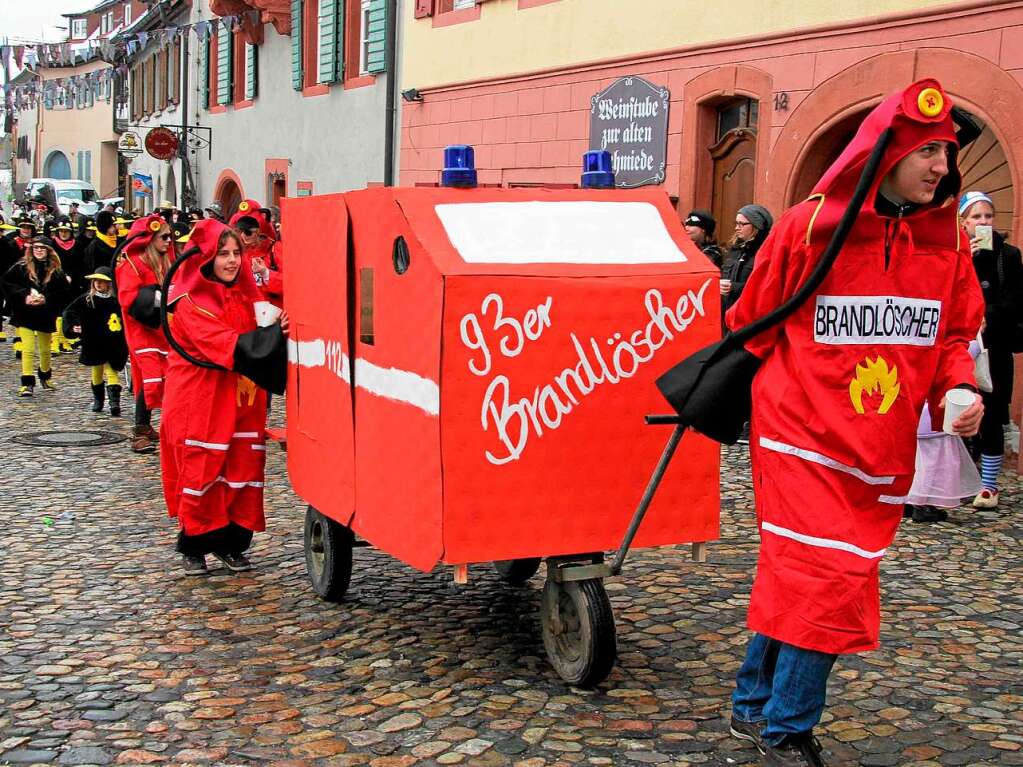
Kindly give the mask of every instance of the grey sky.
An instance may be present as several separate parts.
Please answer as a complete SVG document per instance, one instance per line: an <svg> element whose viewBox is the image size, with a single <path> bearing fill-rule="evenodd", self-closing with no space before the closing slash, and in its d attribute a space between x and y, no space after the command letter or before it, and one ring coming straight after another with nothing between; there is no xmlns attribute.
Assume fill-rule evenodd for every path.
<svg viewBox="0 0 1023 767"><path fill-rule="evenodd" d="M34 41L57 42L66 39L66 30L56 28L64 25L65 21L61 16L62 13L72 13L85 10L97 4L99 0L0 0L0 39L6 35L12 44Z"/></svg>

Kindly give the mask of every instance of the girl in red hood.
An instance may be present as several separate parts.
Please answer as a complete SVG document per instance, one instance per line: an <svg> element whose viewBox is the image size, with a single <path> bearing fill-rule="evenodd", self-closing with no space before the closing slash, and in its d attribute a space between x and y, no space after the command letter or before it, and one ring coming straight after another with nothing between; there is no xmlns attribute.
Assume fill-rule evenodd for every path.
<svg viewBox="0 0 1023 767"><path fill-rule="evenodd" d="M211 553L233 571L249 570L251 566L245 555L254 532L264 530L263 497L265 453L266 394L257 382L282 394L286 363L285 337L289 322L286 314L271 324L258 327L257 312L264 317L268 307L247 266L239 233L213 219L198 221L188 243L200 252L184 261L169 290L167 311L174 315L166 327L173 346L168 365L161 435L161 454L165 498L170 516L178 518L180 529L177 549L183 556L184 571L191 576L207 572L205 555Z"/></svg>
<svg viewBox="0 0 1023 767"><path fill-rule="evenodd" d="M779 307L807 279L845 211L868 158L880 140L886 141L882 162L849 235L824 281L790 317L747 342L746 349L763 361L753 381L750 449L761 547L747 621L754 633L733 694L731 732L765 750L764 765L824 765L813 730L824 710L827 679L837 655L875 649L880 635L878 565L894 538L914 475L917 425L925 400L940 425L947 390L963 387L975 390L974 364L967 349L983 319L983 301L973 269L968 239L958 223L954 201L961 183L956 161L958 147L950 100L935 80L923 80L886 99L867 116L855 137L817 185L811 198L785 212L760 252L744 293L726 317L729 327L739 328ZM979 399L951 426L960 437L975 434L983 411Z"/></svg>
<svg viewBox="0 0 1023 767"><path fill-rule="evenodd" d="M125 337L129 347L135 398L134 429L130 447L136 453L153 453L160 438L151 424L152 410L161 408L168 345L160 329L160 286L173 259L172 232L161 216L151 215L134 221L118 258L115 275L119 302L122 308Z"/></svg>
<svg viewBox="0 0 1023 767"><path fill-rule="evenodd" d="M271 222L270 210L260 207L256 201L247 199L242 201L230 223L242 236L242 242L256 282L268 301L279 307L283 307L283 264L276 232Z"/></svg>

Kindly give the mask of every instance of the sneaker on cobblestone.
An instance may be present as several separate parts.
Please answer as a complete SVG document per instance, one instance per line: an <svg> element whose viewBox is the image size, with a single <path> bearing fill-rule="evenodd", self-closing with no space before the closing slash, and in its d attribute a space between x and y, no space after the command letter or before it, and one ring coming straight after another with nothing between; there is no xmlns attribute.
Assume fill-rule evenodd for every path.
<svg viewBox="0 0 1023 767"><path fill-rule="evenodd" d="M249 560L243 554L223 554L215 552L212 554L222 562L227 568L233 572L241 572L251 570L252 566Z"/></svg>
<svg viewBox="0 0 1023 767"><path fill-rule="evenodd" d="M818 740L810 732L788 736L782 743L776 746L767 745L761 763L765 767L827 767L821 755L823 750Z"/></svg>
<svg viewBox="0 0 1023 767"><path fill-rule="evenodd" d="M186 575L205 575L208 571L206 561L204 556L192 556L184 555L182 559L183 568Z"/></svg>
<svg viewBox="0 0 1023 767"><path fill-rule="evenodd" d="M19 386L19 397L32 397L34 393L34 387L25 385Z"/></svg>
<svg viewBox="0 0 1023 767"><path fill-rule="evenodd" d="M730 731L733 737L753 744L762 755L765 751L765 747L762 739L762 731L765 723L763 720L759 721L745 721L737 718L733 715L730 722Z"/></svg>

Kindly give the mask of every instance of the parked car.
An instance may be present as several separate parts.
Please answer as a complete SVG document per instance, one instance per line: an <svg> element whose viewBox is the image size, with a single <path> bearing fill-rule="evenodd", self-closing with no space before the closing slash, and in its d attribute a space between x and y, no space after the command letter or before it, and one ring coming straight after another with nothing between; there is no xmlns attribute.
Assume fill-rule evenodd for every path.
<svg viewBox="0 0 1023 767"><path fill-rule="evenodd" d="M89 182L70 179L32 178L26 188L26 197L30 199L38 195L43 197L54 210L59 210L60 214L65 215L69 214L71 201L79 202L79 213L90 216L95 215L100 209L99 199L95 187Z"/></svg>

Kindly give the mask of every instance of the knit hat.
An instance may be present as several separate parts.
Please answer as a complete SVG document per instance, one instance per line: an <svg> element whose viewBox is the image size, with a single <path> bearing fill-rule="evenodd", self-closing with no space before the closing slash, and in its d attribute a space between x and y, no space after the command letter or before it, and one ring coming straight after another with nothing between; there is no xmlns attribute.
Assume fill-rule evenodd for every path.
<svg viewBox="0 0 1023 767"><path fill-rule="evenodd" d="M979 202L985 202L991 206L993 211L995 207L993 201L987 194L979 191L967 191L960 199L958 210L958 214L961 218L966 214L970 207Z"/></svg>
<svg viewBox="0 0 1023 767"><path fill-rule="evenodd" d="M754 228L761 232L769 230L773 225L773 218L770 212L763 206L756 204L749 204L740 208L737 213L742 215L752 224Z"/></svg>
<svg viewBox="0 0 1023 767"><path fill-rule="evenodd" d="M708 211L703 209L694 209L688 215L682 223L686 226L696 226L702 228L708 236L713 235L716 227L716 221L712 214Z"/></svg>
<svg viewBox="0 0 1023 767"><path fill-rule="evenodd" d="M106 234L115 223L114 213L104 210L98 213L95 218L95 223L97 231L101 233Z"/></svg>

